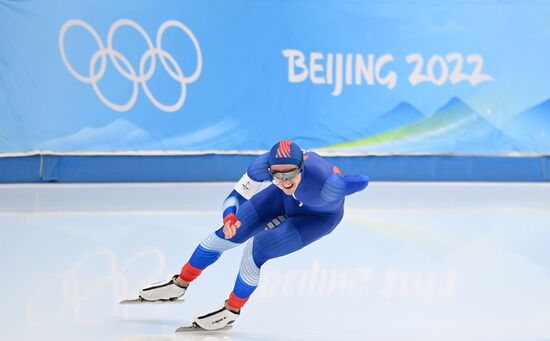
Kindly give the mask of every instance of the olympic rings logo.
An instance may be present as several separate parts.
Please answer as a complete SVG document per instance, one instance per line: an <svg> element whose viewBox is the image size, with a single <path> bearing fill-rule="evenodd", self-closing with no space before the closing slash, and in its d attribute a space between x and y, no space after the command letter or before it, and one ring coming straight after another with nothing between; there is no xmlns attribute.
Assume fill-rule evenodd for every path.
<svg viewBox="0 0 550 341"><path fill-rule="evenodd" d="M177 20L168 20L161 25L157 32L155 45L142 27L131 19L121 19L112 24L108 32L107 45L106 47L93 27L81 19L71 19L64 23L59 34L59 47L62 59L69 72L77 79L92 86L99 99L111 109L122 112L130 110L136 102L140 84L148 98L158 109L168 112L174 112L181 108L186 98L187 85L196 81L201 73L202 65L202 53L198 42L195 36L189 28ZM84 75L77 72L68 60L65 50L65 36L68 30L75 26L83 28L89 32L98 45L98 49L90 59L88 75ZM163 35L167 29L173 27L178 28L188 36L194 45L197 57L196 70L189 76L184 75L182 68L171 54L162 49ZM107 67L107 55L118 72L125 78L133 83L131 98L125 104L116 104L108 100L99 88L98 83L104 75ZM148 47L147 51L141 56L138 71L133 67L127 58L113 47L113 38L117 30L124 26L129 26L142 35ZM164 69L170 77L180 83L181 91L176 103L169 105L159 102L150 91L147 82L154 74L157 64L157 56ZM151 59L148 70L145 65ZM96 67L100 60L99 68Z"/></svg>

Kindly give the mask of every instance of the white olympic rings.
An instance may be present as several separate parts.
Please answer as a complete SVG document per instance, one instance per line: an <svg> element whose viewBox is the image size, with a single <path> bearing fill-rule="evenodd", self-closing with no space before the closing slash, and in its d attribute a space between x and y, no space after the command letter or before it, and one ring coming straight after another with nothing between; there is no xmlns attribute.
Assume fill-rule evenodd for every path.
<svg viewBox="0 0 550 341"><path fill-rule="evenodd" d="M99 99L111 109L122 112L130 110L136 103L139 89L138 85L141 85L147 97L158 109L168 112L173 112L179 110L185 101L187 85L197 80L202 70L202 53L198 42L195 36L189 28L177 20L168 20L159 27L156 37L156 45L154 45L150 37L140 25L129 19L121 19L112 24L108 33L107 46L106 48L95 29L83 20L77 19L71 19L64 23L59 34L59 47L62 59L69 72L77 79L92 86ZM99 48L91 57L89 65L89 75L83 75L76 71L70 63L65 52L65 36L68 30L74 26L78 26L88 31L96 42ZM170 53L162 49L162 40L164 32L171 27L178 28L187 34L194 45L197 57L196 69L191 76L185 76L181 67ZM99 88L98 83L104 75L107 67L107 55L109 57L118 72L133 83L131 98L124 104L114 104L106 98ZM122 26L129 26L141 34L147 45L148 49L140 58L139 67L137 71L123 54L113 48L113 40L115 32ZM178 101L170 106L159 102L151 92L147 84L148 80L152 77L156 67L157 55L163 67L170 77L180 83L181 89ZM148 70L144 69L150 58L151 60ZM100 61L100 67L96 68L98 61Z"/></svg>

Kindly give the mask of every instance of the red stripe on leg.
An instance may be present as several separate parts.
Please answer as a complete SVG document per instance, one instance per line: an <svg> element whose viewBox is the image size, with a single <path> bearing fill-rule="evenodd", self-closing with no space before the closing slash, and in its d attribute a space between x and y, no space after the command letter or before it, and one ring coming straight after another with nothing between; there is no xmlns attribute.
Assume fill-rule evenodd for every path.
<svg viewBox="0 0 550 341"><path fill-rule="evenodd" d="M228 305L233 308L237 309L241 309L248 300L250 298L240 298L233 293L235 292L232 292L227 302Z"/></svg>
<svg viewBox="0 0 550 341"><path fill-rule="evenodd" d="M203 269L200 269L196 268L189 264L189 262L183 266L181 271L180 274L180 278L184 280L185 281L190 282L197 278L201 273Z"/></svg>

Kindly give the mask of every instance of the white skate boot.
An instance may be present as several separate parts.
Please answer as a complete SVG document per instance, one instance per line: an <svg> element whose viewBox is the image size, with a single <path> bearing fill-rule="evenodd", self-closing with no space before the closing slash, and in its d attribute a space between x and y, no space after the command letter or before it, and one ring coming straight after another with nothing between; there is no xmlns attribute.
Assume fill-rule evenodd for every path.
<svg viewBox="0 0 550 341"><path fill-rule="evenodd" d="M179 275L175 274L171 279L149 285L141 289L139 293L139 299L143 301L174 301L185 294L187 288L179 286L176 281Z"/></svg>
<svg viewBox="0 0 550 341"><path fill-rule="evenodd" d="M240 314L240 312L234 312L226 308L224 303L224 306L217 310L213 312L200 316L196 317L193 326L197 326L206 330L218 330L232 325Z"/></svg>

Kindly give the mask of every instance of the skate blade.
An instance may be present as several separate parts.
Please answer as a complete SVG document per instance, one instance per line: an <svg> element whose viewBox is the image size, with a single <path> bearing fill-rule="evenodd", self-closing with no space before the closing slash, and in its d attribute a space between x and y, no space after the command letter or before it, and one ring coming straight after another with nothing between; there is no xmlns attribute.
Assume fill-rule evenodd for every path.
<svg viewBox="0 0 550 341"><path fill-rule="evenodd" d="M153 301L148 301L144 300L137 298L139 299L128 299L120 301L119 304L123 305L134 304L177 304L182 303L186 300L182 299L175 300Z"/></svg>
<svg viewBox="0 0 550 341"><path fill-rule="evenodd" d="M226 331L230 330L234 326L230 325L219 329L213 330L207 330L198 326L199 325L192 324L194 325L188 326L180 327L175 330L175 333L191 333L195 332L200 333L213 333Z"/></svg>

